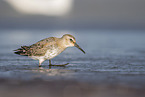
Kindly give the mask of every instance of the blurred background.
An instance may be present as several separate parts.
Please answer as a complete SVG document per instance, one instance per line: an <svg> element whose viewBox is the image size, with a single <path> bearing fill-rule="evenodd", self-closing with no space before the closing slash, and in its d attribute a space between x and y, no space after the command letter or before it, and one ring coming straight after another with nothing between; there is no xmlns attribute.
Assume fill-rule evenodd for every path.
<svg viewBox="0 0 145 97"><path fill-rule="evenodd" d="M43 97L41 96L50 97L145 97L145 26L145 0L0 0L0 95L3 97ZM53 36L54 37L60 37L65 33L71 34L75 37L78 44L86 51L85 55L76 48L69 48L52 60L52 64L71 63L65 67L55 67L49 68L47 60L42 64L42 68L38 68L38 61L29 58L25 56L16 55L13 50L20 48L20 46L28 46L35 43L40 40L46 38Z"/></svg>
<svg viewBox="0 0 145 97"><path fill-rule="evenodd" d="M145 0L1 0L0 3L0 29L145 29L145 11L144 13L145 7Z"/></svg>

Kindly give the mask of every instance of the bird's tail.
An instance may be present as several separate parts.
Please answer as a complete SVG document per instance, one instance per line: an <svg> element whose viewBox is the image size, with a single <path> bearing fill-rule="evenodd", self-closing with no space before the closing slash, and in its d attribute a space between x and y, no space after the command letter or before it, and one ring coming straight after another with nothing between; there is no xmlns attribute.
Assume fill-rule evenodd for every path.
<svg viewBox="0 0 145 97"><path fill-rule="evenodd" d="M13 53L20 55L28 56L27 52L29 49L29 47L27 46L21 46L21 48L14 50L15 52Z"/></svg>

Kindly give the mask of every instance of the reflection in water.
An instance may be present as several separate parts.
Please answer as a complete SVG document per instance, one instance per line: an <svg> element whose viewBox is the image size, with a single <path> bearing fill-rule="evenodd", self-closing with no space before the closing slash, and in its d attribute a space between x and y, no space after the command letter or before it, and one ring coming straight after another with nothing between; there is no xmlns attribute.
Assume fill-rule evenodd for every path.
<svg viewBox="0 0 145 97"><path fill-rule="evenodd" d="M69 73L74 73L76 71L72 70L60 69L51 69L51 67L48 68L50 69L42 68L44 67L39 67L39 69L32 70L33 72L38 73L42 73L48 76L57 76L57 75L61 76L65 76L71 74Z"/></svg>

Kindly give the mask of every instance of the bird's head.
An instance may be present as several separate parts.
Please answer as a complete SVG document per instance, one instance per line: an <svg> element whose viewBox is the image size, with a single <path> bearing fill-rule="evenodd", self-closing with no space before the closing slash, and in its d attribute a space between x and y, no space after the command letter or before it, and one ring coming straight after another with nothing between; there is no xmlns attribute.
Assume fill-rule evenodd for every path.
<svg viewBox="0 0 145 97"><path fill-rule="evenodd" d="M64 41L65 48L66 47L73 47L74 46L81 50L85 55L85 51L76 43L75 37L69 34L66 34L62 36L62 38Z"/></svg>

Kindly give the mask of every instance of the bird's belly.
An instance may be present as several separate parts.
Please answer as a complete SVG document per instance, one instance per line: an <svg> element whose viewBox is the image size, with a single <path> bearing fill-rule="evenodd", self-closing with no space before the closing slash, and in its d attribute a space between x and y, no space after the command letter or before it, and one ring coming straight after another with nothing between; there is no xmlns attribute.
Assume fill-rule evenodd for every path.
<svg viewBox="0 0 145 97"><path fill-rule="evenodd" d="M31 58L37 60L43 59L44 60L51 59L60 54L63 50L59 49L51 49L47 50L44 56L28 56Z"/></svg>
<svg viewBox="0 0 145 97"><path fill-rule="evenodd" d="M58 55L59 53L60 52L56 49L52 50L47 50L46 54L45 55L45 59L51 59Z"/></svg>

